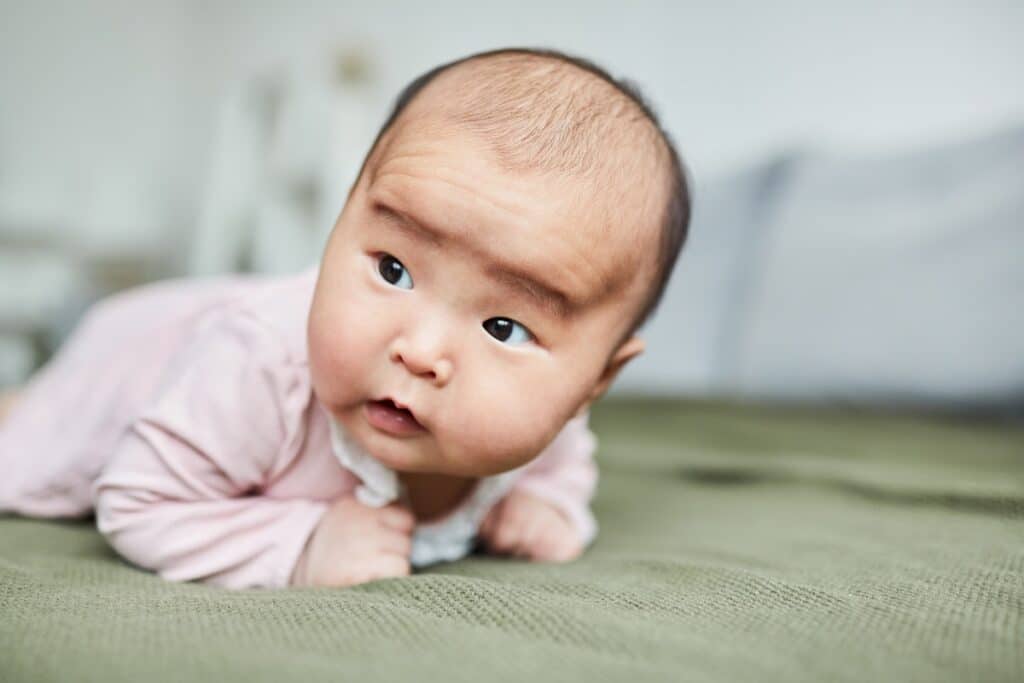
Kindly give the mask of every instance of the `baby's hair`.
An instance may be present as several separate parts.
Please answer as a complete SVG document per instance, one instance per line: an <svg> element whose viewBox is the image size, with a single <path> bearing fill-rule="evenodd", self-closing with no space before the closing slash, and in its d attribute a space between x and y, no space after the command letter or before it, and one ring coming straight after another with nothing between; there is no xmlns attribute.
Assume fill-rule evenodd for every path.
<svg viewBox="0 0 1024 683"><path fill-rule="evenodd" d="M478 53L437 66L413 80L400 93L364 160L361 176L382 139L418 95L429 84L449 70L469 62L481 62L452 91L443 103L445 111L489 142L503 164L515 169L534 168L586 175L596 167L596 160L608 152L609 141L622 142L624 129L633 135L627 141L649 149L656 165L667 170L667 202L661 212L659 252L653 279L646 298L626 331L625 339L648 321L658 307L686 238L691 212L690 183L675 146L635 84L615 77L589 60L546 49L511 48ZM598 81L580 77L579 70L596 77Z"/></svg>

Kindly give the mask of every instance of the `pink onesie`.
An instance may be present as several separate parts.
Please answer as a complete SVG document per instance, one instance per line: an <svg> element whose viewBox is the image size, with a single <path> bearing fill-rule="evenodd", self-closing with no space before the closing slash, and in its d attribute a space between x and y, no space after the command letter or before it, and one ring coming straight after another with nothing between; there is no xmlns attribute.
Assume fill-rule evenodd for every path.
<svg viewBox="0 0 1024 683"><path fill-rule="evenodd" d="M117 294L93 306L53 359L34 377L0 427L0 510L38 517L79 517L95 509L98 528L122 556L173 581L201 580L229 588L285 587L302 549L331 500L365 487L366 471L356 473L328 414L312 393L306 344L306 323L317 275L317 267L287 277L241 276L165 281ZM482 480L471 495L444 519L418 526L414 540L423 540L420 564L463 556L486 510L512 487L548 500L565 512L588 544L597 530L588 505L598 478L592 457L596 442L583 417L572 420L538 458L518 470Z"/></svg>

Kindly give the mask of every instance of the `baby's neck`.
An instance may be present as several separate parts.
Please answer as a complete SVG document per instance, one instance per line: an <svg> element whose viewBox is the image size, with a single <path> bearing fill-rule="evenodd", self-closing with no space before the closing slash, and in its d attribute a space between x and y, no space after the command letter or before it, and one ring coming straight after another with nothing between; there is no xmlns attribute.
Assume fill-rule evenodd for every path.
<svg viewBox="0 0 1024 683"><path fill-rule="evenodd" d="M463 502L470 493L478 480L431 473L399 473L398 476L408 494L410 506L418 521L427 522L443 517Z"/></svg>

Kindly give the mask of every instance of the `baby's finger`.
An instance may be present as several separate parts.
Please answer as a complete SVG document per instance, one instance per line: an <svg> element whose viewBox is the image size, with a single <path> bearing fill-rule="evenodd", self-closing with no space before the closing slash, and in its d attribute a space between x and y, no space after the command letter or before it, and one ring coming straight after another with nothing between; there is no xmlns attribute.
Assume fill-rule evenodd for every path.
<svg viewBox="0 0 1024 683"><path fill-rule="evenodd" d="M532 559L537 559L536 555L540 546L543 542L543 537L545 526L545 517L539 515L535 515L528 520L524 525L521 541L521 553Z"/></svg>
<svg viewBox="0 0 1024 683"><path fill-rule="evenodd" d="M581 543L576 536L558 528L548 528L543 531L537 547L541 560L548 562L564 562L574 559L581 553L582 549Z"/></svg>
<svg viewBox="0 0 1024 683"><path fill-rule="evenodd" d="M520 538L515 555L533 560L535 556L538 545L542 540L545 532L546 518L542 515L535 515L531 516L526 516L521 526Z"/></svg>
<svg viewBox="0 0 1024 683"><path fill-rule="evenodd" d="M411 572L411 566L407 555L401 555L390 553L382 553L374 559L373 563L369 568L369 575L373 578L384 578L404 576L408 576Z"/></svg>
<svg viewBox="0 0 1024 683"><path fill-rule="evenodd" d="M501 522L497 527L494 536L494 547L496 551L503 553L512 553L516 551L519 545L521 536L521 525L518 517L514 517L506 514L502 518Z"/></svg>
<svg viewBox="0 0 1024 683"><path fill-rule="evenodd" d="M411 555L412 542L410 534L389 530L380 532L376 545L377 549L383 552L394 554L407 558Z"/></svg>
<svg viewBox="0 0 1024 683"><path fill-rule="evenodd" d="M415 518L412 512L396 503L393 503L377 510L377 518L380 524L386 527L406 534L411 533L415 526Z"/></svg>
<svg viewBox="0 0 1024 683"><path fill-rule="evenodd" d="M532 559L543 562L548 562L553 561L556 554L557 542L557 537L547 529L542 529L538 534L532 547Z"/></svg>

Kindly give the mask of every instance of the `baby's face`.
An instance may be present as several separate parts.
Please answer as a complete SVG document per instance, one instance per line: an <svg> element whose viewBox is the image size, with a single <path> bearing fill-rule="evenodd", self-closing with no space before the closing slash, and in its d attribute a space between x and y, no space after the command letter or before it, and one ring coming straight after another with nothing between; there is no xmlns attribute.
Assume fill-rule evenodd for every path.
<svg viewBox="0 0 1024 683"><path fill-rule="evenodd" d="M393 470L470 477L488 476L517 467L536 457L570 419L603 392L623 363L643 349L635 336L617 346L642 298L645 277L631 275L637 242L609 223L607 202L582 181L502 170L479 139L459 129L445 130L409 123L386 136L351 194L326 247L309 321L308 337L313 384L318 400L367 451ZM410 410L412 417L387 403L387 399Z"/></svg>

